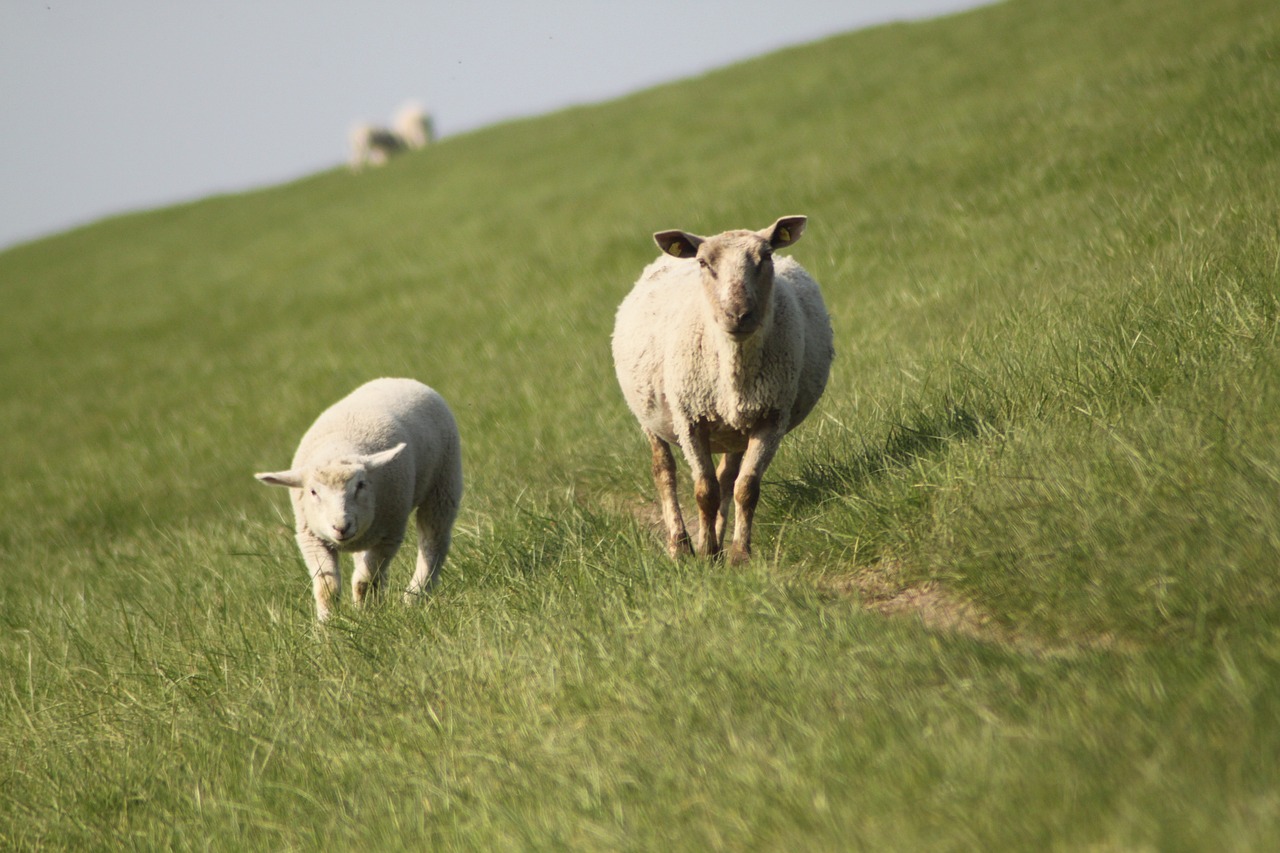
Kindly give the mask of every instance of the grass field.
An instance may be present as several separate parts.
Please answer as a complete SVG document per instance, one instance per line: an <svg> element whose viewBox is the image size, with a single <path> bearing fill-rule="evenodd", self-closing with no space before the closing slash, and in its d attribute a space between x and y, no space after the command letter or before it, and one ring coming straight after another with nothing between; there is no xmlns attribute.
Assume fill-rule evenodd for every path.
<svg viewBox="0 0 1280 853"><path fill-rule="evenodd" d="M1280 8L1266 1L1016 0L946 19L854 33L615 101L462 135L357 177L338 169L277 188L118 218L0 253L0 792L0 849L1271 850L1280 848L1280 112ZM608 349L614 310L655 251L651 231L759 228L791 212L811 217L806 237L789 251L823 283L839 351L826 397L769 469L748 567L668 560L655 529L647 445L617 391ZM285 467L302 432L324 406L375 375L414 375L451 401L463 434L468 489L443 580L424 607L349 607L318 628L283 493L255 483L252 472ZM397 587L412 571L408 548L391 569Z"/></svg>

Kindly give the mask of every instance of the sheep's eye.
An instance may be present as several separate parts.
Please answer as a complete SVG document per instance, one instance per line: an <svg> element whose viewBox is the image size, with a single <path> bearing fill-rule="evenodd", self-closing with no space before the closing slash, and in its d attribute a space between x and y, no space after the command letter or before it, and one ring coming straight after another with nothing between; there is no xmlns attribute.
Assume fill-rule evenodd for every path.
<svg viewBox="0 0 1280 853"><path fill-rule="evenodd" d="M313 488L309 490L312 497L318 497L317 490Z"/></svg>
<svg viewBox="0 0 1280 853"><path fill-rule="evenodd" d="M698 258L698 262L700 266L704 269L709 269L709 264L706 259L702 258Z"/></svg>
<svg viewBox="0 0 1280 853"><path fill-rule="evenodd" d="M363 489L365 485L365 481L357 481L354 490L357 494Z"/></svg>

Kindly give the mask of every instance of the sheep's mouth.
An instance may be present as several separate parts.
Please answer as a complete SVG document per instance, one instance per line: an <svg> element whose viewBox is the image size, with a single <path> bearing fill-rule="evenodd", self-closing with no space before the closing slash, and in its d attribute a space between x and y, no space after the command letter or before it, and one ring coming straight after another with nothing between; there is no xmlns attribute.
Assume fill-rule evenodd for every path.
<svg viewBox="0 0 1280 853"><path fill-rule="evenodd" d="M326 537L333 545L344 545L356 539L361 535L362 531L353 529L345 532L339 532L335 530L329 530Z"/></svg>
<svg viewBox="0 0 1280 853"><path fill-rule="evenodd" d="M727 313L723 316L720 324L725 333L737 341L745 340L758 331L762 324L759 312L753 310L740 313Z"/></svg>
<svg viewBox="0 0 1280 853"><path fill-rule="evenodd" d="M742 342L750 338L757 332L760 327L759 322L751 321L751 322L736 324L726 324L723 329L729 337L737 342Z"/></svg>

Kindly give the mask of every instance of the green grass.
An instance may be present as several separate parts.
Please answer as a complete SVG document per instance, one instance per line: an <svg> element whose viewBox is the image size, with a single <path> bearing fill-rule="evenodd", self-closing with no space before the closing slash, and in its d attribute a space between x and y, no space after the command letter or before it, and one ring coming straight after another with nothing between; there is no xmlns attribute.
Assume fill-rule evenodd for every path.
<svg viewBox="0 0 1280 853"><path fill-rule="evenodd" d="M269 190L119 218L0 253L0 564L0 848L509 849L1273 850L1280 846L1280 392L1280 13L1269 2L1015 1L950 18L850 34L611 102L460 136L357 177L337 170ZM667 559L653 529L647 447L617 391L608 352L614 310L654 250L652 230L760 227L785 213L807 213L812 226L792 252L824 285L839 353L826 398L770 468L757 521L757 557L746 569ZM462 430L468 488L443 581L424 607L341 608L332 625L318 628L282 493L258 486L251 473L283 466L320 409L375 375L417 376L451 400ZM392 567L394 585L408 582L408 551Z"/></svg>

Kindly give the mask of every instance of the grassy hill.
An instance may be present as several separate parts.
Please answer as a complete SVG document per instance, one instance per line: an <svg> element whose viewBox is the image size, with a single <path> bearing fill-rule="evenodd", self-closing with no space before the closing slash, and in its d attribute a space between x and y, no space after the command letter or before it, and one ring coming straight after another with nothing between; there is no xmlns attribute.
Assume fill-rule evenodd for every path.
<svg viewBox="0 0 1280 853"><path fill-rule="evenodd" d="M1280 12L1273 3L1017 0L951 18L853 33L614 101L464 135L357 177L338 170L267 190L124 217L0 253L0 562L0 847L287 849L1275 849L1280 842L1280 349ZM745 569L666 558L654 529L647 448L616 387L608 350L614 310L654 250L651 231L760 227L790 212L810 215L807 236L790 251L824 284L839 352L826 398L769 469L757 522L757 558ZM316 412L376 375L417 376L451 400L463 433L468 489L443 581L425 607L350 609L317 629L283 494L254 483L252 472L283 467ZM407 583L411 556L401 553L391 583Z"/></svg>

